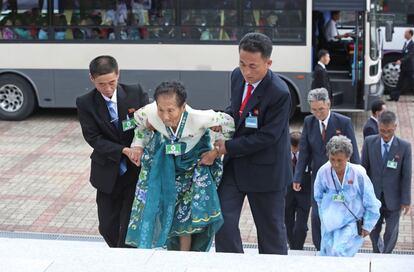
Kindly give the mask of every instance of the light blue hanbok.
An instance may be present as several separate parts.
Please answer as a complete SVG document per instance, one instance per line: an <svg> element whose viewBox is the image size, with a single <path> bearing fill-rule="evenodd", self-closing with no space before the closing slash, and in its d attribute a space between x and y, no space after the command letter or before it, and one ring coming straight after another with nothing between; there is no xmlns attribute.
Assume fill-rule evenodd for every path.
<svg viewBox="0 0 414 272"><path fill-rule="evenodd" d="M320 255L325 256L354 256L362 245L364 240L358 233L356 220L363 218L363 224L362 228L367 231L371 232L378 220L380 215L379 210L381 206L380 201L376 198L372 184L363 167L358 165L347 162L344 178L342 184L339 180L329 161L318 170L314 186L314 197L318 205L319 215L321 222L321 246Z"/></svg>

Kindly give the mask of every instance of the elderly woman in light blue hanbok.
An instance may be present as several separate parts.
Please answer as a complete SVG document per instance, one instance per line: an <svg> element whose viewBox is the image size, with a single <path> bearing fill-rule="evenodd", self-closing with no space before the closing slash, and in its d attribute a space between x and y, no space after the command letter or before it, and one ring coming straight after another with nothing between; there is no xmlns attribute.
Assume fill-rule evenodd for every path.
<svg viewBox="0 0 414 272"><path fill-rule="evenodd" d="M329 161L322 166L318 171L314 186L314 197L318 205L321 224L321 246L320 255L327 256L354 256L362 245L364 238L371 232L380 216L379 210L381 205L380 201L376 198L372 184L363 167L362 166L350 163L348 161L352 154L352 145L350 140L344 136L333 136L326 146Z"/></svg>

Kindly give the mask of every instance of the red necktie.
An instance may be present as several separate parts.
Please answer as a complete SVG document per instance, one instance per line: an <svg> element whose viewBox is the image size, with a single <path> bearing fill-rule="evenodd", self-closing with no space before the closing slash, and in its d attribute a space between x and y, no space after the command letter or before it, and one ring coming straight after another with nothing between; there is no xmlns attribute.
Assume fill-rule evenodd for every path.
<svg viewBox="0 0 414 272"><path fill-rule="evenodd" d="M253 87L253 85L249 84L248 83L247 92L245 98L244 98L240 108L239 111L240 116L241 116L244 109L252 93Z"/></svg>

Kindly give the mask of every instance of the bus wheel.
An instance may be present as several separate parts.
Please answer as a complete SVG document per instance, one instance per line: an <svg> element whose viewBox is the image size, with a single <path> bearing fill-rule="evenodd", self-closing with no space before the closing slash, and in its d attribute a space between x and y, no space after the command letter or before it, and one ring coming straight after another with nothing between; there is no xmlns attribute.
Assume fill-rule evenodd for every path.
<svg viewBox="0 0 414 272"><path fill-rule="evenodd" d="M400 58L396 55L392 55L388 56L384 56L384 60L382 76L382 80L387 91L388 91L396 87L398 81L400 70L400 66L394 64L395 61L399 59Z"/></svg>
<svg viewBox="0 0 414 272"><path fill-rule="evenodd" d="M21 120L26 118L34 111L36 104L36 100L32 86L24 79L19 76L11 74L5 74L0 76L0 119L7 120Z"/></svg>

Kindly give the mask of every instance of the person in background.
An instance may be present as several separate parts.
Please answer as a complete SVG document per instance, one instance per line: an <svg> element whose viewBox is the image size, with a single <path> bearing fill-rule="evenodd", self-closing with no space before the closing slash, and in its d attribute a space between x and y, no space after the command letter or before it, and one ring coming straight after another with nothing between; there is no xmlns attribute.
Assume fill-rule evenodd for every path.
<svg viewBox="0 0 414 272"><path fill-rule="evenodd" d="M328 73L325 67L329 64L330 60L330 55L328 51L324 49L321 49L318 53L318 62L315 66L313 75L313 79L311 87L313 89L321 88L325 88L328 91L330 100L332 101L333 96L332 94L332 90Z"/></svg>
<svg viewBox="0 0 414 272"><path fill-rule="evenodd" d="M411 144L395 135L395 131L397 127L397 121L395 113L390 111L383 111L379 117L379 134L370 136L365 139L362 151L362 165L366 170L373 184L376 196L380 200L382 204L380 212L381 216L370 236L372 243L374 253L392 253L398 238L400 216L402 211L406 215L410 211L411 195L412 159ZM380 236L385 219L385 232L382 239Z"/></svg>
<svg viewBox="0 0 414 272"><path fill-rule="evenodd" d="M413 39L414 31L413 29L407 29L404 33L404 37L406 40L403 47L402 52L402 58L396 61L396 65L400 65L400 74L398 80L397 85L391 92L390 97L387 101L398 101L402 90L407 87L413 88L414 82L414 43Z"/></svg>
<svg viewBox="0 0 414 272"><path fill-rule="evenodd" d="M302 189L298 192L294 191L291 184L287 189L285 209L285 226L286 224L288 242L290 249L297 250L303 250L304 245L308 228L307 223L311 205L311 179L309 166L307 167L303 176ZM294 173L298 158L300 156L299 151L299 146L301 135L300 131L290 132L292 171Z"/></svg>
<svg viewBox="0 0 414 272"><path fill-rule="evenodd" d="M362 245L365 237L367 237L377 222L380 215L379 210L381 206L381 202L376 198L373 186L365 170L361 165L350 163L349 160L353 152L352 141L342 135L332 137L327 144L326 149L329 160L318 170L315 181L314 190L314 198L317 203L321 222L321 245L320 256L336 256L349 257L354 256Z"/></svg>
<svg viewBox="0 0 414 272"><path fill-rule="evenodd" d="M369 136L378 134L378 120L379 116L386 108L385 102L382 100L377 100L372 103L371 108L371 112L372 114L370 118L368 119L363 128L363 135L364 139Z"/></svg>

